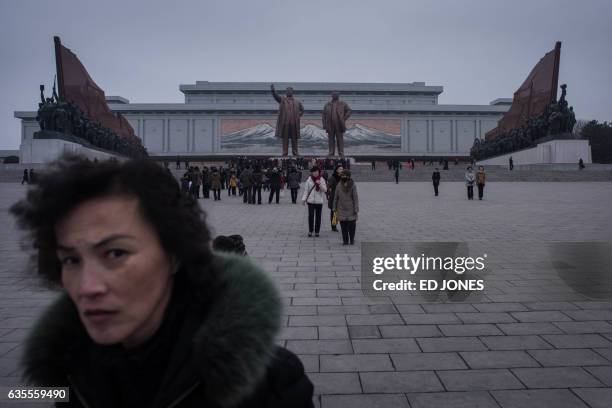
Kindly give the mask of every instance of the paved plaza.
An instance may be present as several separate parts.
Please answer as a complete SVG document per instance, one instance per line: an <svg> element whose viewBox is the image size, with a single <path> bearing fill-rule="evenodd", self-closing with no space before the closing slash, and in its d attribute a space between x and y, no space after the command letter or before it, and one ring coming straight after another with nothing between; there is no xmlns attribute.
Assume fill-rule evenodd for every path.
<svg viewBox="0 0 612 408"><path fill-rule="evenodd" d="M612 241L612 182L508 182L487 184L484 201L467 201L464 183L442 183L439 196L434 198L431 183L358 183L360 206L356 246L342 246L340 233L330 232L326 210L320 238L307 238L306 207L291 204L288 193L277 204L248 205L222 191L222 201L201 200L214 234L243 234L249 255L262 265L274 278L282 292L284 304L283 330L278 342L299 355L315 387L315 405L322 407L482 407L589 407L612 407L612 298L602 294L594 301L571 285L576 277L568 279L546 260L525 249L548 241ZM361 243L377 241L424 241L483 242L500 255L485 278L485 291L457 301L427 301L419 297L393 296L365 297L360 286ZM16 183L0 183L0 385L19 385L19 357L24 336L53 294L37 286L34 277L23 272L28 258L20 249L19 235L6 209L24 194L26 188Z"/></svg>

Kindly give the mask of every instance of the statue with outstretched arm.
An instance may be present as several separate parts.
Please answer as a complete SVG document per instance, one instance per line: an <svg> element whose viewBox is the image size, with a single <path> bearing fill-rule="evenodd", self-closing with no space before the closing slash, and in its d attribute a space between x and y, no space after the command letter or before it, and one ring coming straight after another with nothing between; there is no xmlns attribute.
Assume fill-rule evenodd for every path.
<svg viewBox="0 0 612 408"><path fill-rule="evenodd" d="M288 151L289 139L291 139L292 152L293 156L298 156L298 140L300 136L300 119L303 114L304 110L302 103L298 100L294 98L293 88L287 86L285 96L278 95L273 84L271 84L271 89L272 95L279 104L279 111L277 120L275 136L282 139L283 156L288 156Z"/></svg>

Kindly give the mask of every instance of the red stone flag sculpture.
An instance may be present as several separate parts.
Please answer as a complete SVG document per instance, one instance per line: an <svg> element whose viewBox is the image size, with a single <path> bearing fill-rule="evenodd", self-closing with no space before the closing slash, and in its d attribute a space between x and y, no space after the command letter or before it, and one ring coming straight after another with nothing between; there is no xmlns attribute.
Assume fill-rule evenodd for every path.
<svg viewBox="0 0 612 408"><path fill-rule="evenodd" d="M57 74L59 89L59 95L62 99L72 102L78 106L90 120L100 122L101 125L113 131L118 135L122 137L135 137L134 130L126 119L119 113L113 113L107 105L104 92L95 82L90 76L84 66L78 58L72 51L61 44L60 37L54 37Z"/></svg>
<svg viewBox="0 0 612 408"><path fill-rule="evenodd" d="M533 68L528 76L518 90L514 94L513 101L510 108L499 121L497 128L486 133L486 140L494 139L499 134L521 126L532 116L536 116L543 112L548 105L556 100L557 95L561 42L557 42L554 49L545 54Z"/></svg>

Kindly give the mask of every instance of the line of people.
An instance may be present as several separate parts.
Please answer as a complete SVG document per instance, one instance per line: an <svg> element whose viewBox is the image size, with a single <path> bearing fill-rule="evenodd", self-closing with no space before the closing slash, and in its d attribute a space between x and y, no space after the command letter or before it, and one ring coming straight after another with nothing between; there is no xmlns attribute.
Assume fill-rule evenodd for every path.
<svg viewBox="0 0 612 408"><path fill-rule="evenodd" d="M476 185L478 190L478 196L479 200L482 200L484 196L484 190L486 179L486 174L483 166L478 166L478 171L474 173L472 166L468 166L464 175L467 191L467 196L468 200L474 200L474 185ZM432 174L432 180L435 196L439 196L439 188L441 177L439 168L436 168Z"/></svg>
<svg viewBox="0 0 612 408"><path fill-rule="evenodd" d="M343 245L354 245L355 241L356 223L358 218L359 206L357 187L351 176L350 170L337 166L328 181L324 178L318 166L312 166L310 176L306 181L301 203L308 206L308 237L319 237L321 225L323 205L326 200L330 215L331 231L338 231L336 224L340 223Z"/></svg>

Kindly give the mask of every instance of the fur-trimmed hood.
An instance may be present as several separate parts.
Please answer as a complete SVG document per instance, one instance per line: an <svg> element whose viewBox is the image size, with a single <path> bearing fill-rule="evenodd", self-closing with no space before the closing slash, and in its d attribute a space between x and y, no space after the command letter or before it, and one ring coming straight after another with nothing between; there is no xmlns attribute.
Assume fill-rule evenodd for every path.
<svg viewBox="0 0 612 408"><path fill-rule="evenodd" d="M212 267L217 276L214 290L205 291L215 294L213 300L190 305L174 347L166 375L166 384L174 398L184 392L187 386L201 387L207 401L218 406L227 407L234 405L251 394L265 377L267 368L276 351L275 338L280 328L281 304L277 289L269 277L248 258L228 255L216 255ZM23 360L24 378L29 384L40 386L75 386L70 377L75 375L74 367L82 364L78 360L81 351L93 345L80 320L75 306L66 293L62 293L58 298L44 313L32 329L26 342Z"/></svg>

